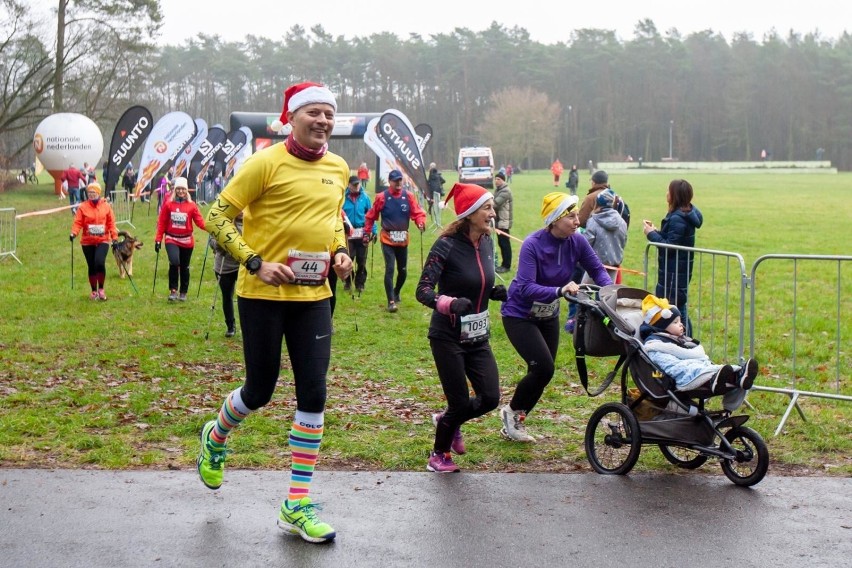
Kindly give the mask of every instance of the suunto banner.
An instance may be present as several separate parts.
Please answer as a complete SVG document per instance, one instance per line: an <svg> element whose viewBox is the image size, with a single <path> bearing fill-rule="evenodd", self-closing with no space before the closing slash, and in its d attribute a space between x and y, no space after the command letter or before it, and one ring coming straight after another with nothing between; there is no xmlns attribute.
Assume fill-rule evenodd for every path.
<svg viewBox="0 0 852 568"><path fill-rule="evenodd" d="M138 198L146 186L153 180L154 176L178 155L195 135L196 131L196 126L191 116L181 111L174 111L165 115L156 122L146 142L138 171L138 178L133 194Z"/></svg>
<svg viewBox="0 0 852 568"><path fill-rule="evenodd" d="M228 179L235 165L237 155L241 152L252 139L252 135L251 130L247 127L243 126L236 130L233 130L227 134L225 143L216 155L214 170L214 175L223 172L225 179Z"/></svg>
<svg viewBox="0 0 852 568"><path fill-rule="evenodd" d="M381 116L376 124L376 138L394 157L398 168L407 174L412 184L422 191L427 191L427 177L418 138L412 125L405 115L394 109L390 109ZM370 145L370 140L365 136L365 140Z"/></svg>
<svg viewBox="0 0 852 568"><path fill-rule="evenodd" d="M198 150L191 161L187 178L190 189L196 188L201 182L217 152L221 149L225 142L227 134L221 125L216 125L209 128L207 137L201 144Z"/></svg>
<svg viewBox="0 0 852 568"><path fill-rule="evenodd" d="M186 146L175 161L174 166L174 177L187 177L190 163L192 158L198 150L203 141L207 138L208 128L206 121L201 118L195 118L196 134L192 140Z"/></svg>
<svg viewBox="0 0 852 568"><path fill-rule="evenodd" d="M137 105L126 110L117 123L110 143L108 166L104 182L106 195L113 191L121 174L136 152L143 144L153 129L154 123L151 112L147 108Z"/></svg>

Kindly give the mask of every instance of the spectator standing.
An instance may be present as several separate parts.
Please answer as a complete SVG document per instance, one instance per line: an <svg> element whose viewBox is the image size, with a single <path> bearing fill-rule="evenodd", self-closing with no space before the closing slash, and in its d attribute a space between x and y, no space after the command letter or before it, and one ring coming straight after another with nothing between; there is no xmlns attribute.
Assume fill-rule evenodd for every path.
<svg viewBox="0 0 852 568"><path fill-rule="evenodd" d="M164 236L169 265L168 277L170 293L168 298L169 302L186 301L190 278L190 265L195 243L193 232L195 226L205 230L205 222L198 208L189 195L187 179L183 177L175 178L174 197L163 205L158 216L158 221L155 239L155 251L159 252Z"/></svg>
<svg viewBox="0 0 852 568"><path fill-rule="evenodd" d="M204 485L213 490L221 487L229 434L251 414L270 402L281 372L282 347L286 344L295 384L296 411L289 432L291 467L289 490L278 511L278 527L315 544L334 540L336 531L317 517L317 507L309 495L324 430L324 413L327 393L326 378L331 352L330 288L326 280L329 269L345 280L351 269L341 213L349 168L342 158L328 151L328 141L334 127L337 102L328 87L315 83L302 83L286 88L281 119L272 125L279 131L289 122L293 128L284 143L272 145L248 157L207 213L210 232L243 266L239 272L237 290L246 374L244 385L228 394L216 418L203 426L197 468ZM232 220L247 207L251 213L244 218L244 233L240 236Z"/></svg>
<svg viewBox="0 0 852 568"><path fill-rule="evenodd" d="M513 221L513 199L511 190L506 180L507 175L499 172L495 176L494 183L495 187L494 198L494 207L496 211L496 228L502 232L497 234L497 239L500 250L501 263L496 269L496 273L506 273L511 269L512 253L511 241L509 236Z"/></svg>
<svg viewBox="0 0 852 568"><path fill-rule="evenodd" d="M365 215L365 228L364 241L370 240L374 224L381 216L381 230L379 234L385 265L384 283L387 300L387 311L393 313L397 311L400 300L400 293L407 277L408 249L410 238L409 226L412 219L421 233L425 230L426 215L418 203L413 193L402 188L403 176L399 170L394 169L388 175L389 188L377 195L372 207ZM395 284L394 279L395 269L397 273Z"/></svg>
<svg viewBox="0 0 852 568"><path fill-rule="evenodd" d="M81 203L76 210L70 233L70 239L72 243L78 234L82 234L80 242L88 268L88 278L91 290L90 299L103 301L107 299L104 288L106 271L105 262L109 249L110 243L115 243L118 237L113 210L107 201L101 198L101 188L96 182L87 187L87 200Z"/></svg>
<svg viewBox="0 0 852 568"><path fill-rule="evenodd" d="M699 209L692 204L694 193L690 183L682 178L670 181L666 195L668 210L658 230L650 220L643 220L643 231L649 242L673 245L691 248L695 246L695 232L703 225L703 217ZM658 277L655 294L658 298L666 298L676 305L683 320L687 335L692 337L692 323L687 314L688 300L688 287L692 277L694 254L690 251L658 248Z"/></svg>
<svg viewBox="0 0 852 568"><path fill-rule="evenodd" d="M571 277L577 264L591 274L596 284L603 286L613 283L587 240L579 233L578 198L561 192L552 192L544 196L541 214L545 227L529 235L522 244L515 278L509 287L508 298L501 310L504 329L512 345L527 364L527 372L518 384L510 402L501 408L502 434L511 441L534 442L535 438L526 431L524 419L532 411L555 372L554 362L557 355L560 334L559 302L567 294L575 295L580 287Z"/></svg>
<svg viewBox="0 0 852 568"><path fill-rule="evenodd" d="M83 195L85 196L81 199L81 194L80 187L85 188L84 178L80 170L72 162L67 170L64 171L61 177L62 181L67 184L67 191L69 198L72 214L76 213L77 209L76 205L81 202L86 200L86 194L84 190Z"/></svg>
<svg viewBox="0 0 852 568"><path fill-rule="evenodd" d="M416 292L417 300L433 310L428 335L436 367L447 402L446 410L432 416L436 427L433 448L426 467L430 471L444 473L460 471L450 453L464 454L466 450L460 428L466 421L483 415L498 407L500 396L498 367L489 343L490 332L489 299L506 301L506 288L494 285L494 248L490 235L492 222L495 216L492 197L488 191L477 185L456 183L446 199L453 198L457 218L442 233L429 252ZM468 381L475 395L470 397Z"/></svg>
<svg viewBox="0 0 852 568"><path fill-rule="evenodd" d="M430 212L437 227L441 227L441 208L443 196L443 186L446 182L441 173L437 168L436 164L433 161L429 166L429 172L427 181L430 195L428 197Z"/></svg>
<svg viewBox="0 0 852 568"><path fill-rule="evenodd" d="M506 167L506 179L507 183L511 184L512 182L512 177L514 172L514 168L511 164L507 164Z"/></svg>
<svg viewBox="0 0 852 568"><path fill-rule="evenodd" d="M568 180L566 183L569 190L570 195L576 195L579 183L579 176L578 169L576 164L573 164L569 173Z"/></svg>
<svg viewBox="0 0 852 568"><path fill-rule="evenodd" d="M588 221L584 235L589 242L598 257L605 266L608 274L613 281L615 281L618 268L622 264L627 238L627 224L619 213L613 208L617 197L614 191L608 188L597 195L596 202L597 206ZM591 283L593 280L587 272L581 283Z"/></svg>
<svg viewBox="0 0 852 568"><path fill-rule="evenodd" d="M369 174L369 169L366 162L361 162L357 170L357 176L361 184L362 190L366 190L367 185L370 177Z"/></svg>

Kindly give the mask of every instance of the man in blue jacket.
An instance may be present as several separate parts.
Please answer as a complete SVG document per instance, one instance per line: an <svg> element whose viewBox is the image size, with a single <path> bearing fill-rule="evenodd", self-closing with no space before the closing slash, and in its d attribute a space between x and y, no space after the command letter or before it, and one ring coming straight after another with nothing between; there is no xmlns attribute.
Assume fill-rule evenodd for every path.
<svg viewBox="0 0 852 568"><path fill-rule="evenodd" d="M354 279L356 291L360 295L363 291L368 274L366 264L368 248L363 239L364 235L365 216L372 206L371 200L361 189L361 180L355 175L350 176L343 207L344 212L352 225L352 229L348 237L349 253L355 264ZM352 283L352 275L346 279L343 291L350 292ZM372 241L375 234L375 229L370 237Z"/></svg>

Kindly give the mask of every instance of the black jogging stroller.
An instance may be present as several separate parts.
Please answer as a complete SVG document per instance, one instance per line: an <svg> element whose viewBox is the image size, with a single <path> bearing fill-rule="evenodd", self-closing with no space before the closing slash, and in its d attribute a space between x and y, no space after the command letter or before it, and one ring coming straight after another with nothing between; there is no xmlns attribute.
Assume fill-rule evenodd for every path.
<svg viewBox="0 0 852 568"><path fill-rule="evenodd" d="M605 403L594 411L586 427L584 443L588 460L595 471L602 474L627 474L638 460L642 445L656 445L669 463L685 469L696 469L712 458L718 459L725 475L737 486L752 486L761 481L767 472L769 463L768 447L759 433L743 425L750 416L705 409L705 401L713 395L708 385L686 391L677 391L675 381L653 363L645 350L638 331L642 321L641 301L649 292L620 285L600 287L585 284L575 296L565 296L568 301L577 305L574 338L577 366L581 381L590 396L597 396L606 390L620 372L621 402ZM599 387L590 391L586 363L585 357L618 357L618 361ZM636 388L629 388L627 378L628 371Z"/></svg>

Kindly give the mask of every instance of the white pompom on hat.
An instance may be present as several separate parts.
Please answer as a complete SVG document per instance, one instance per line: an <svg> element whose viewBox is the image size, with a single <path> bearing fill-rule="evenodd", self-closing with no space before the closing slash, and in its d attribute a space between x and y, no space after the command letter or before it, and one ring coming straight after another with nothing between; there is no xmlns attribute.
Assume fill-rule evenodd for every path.
<svg viewBox="0 0 852 568"><path fill-rule="evenodd" d="M454 200L454 207L457 215L457 219L461 219L470 215L475 212L489 199L493 197L487 190L480 186L473 184L469 184L455 183L444 201L445 206L452 196Z"/></svg>
<svg viewBox="0 0 852 568"><path fill-rule="evenodd" d="M306 82L290 86L284 92L284 100L283 109L281 114L279 120L273 122L269 127L276 132L280 132L288 122L287 115L288 112L294 112L305 105L318 103L329 104L337 111L336 99L329 89L322 84L310 82Z"/></svg>

